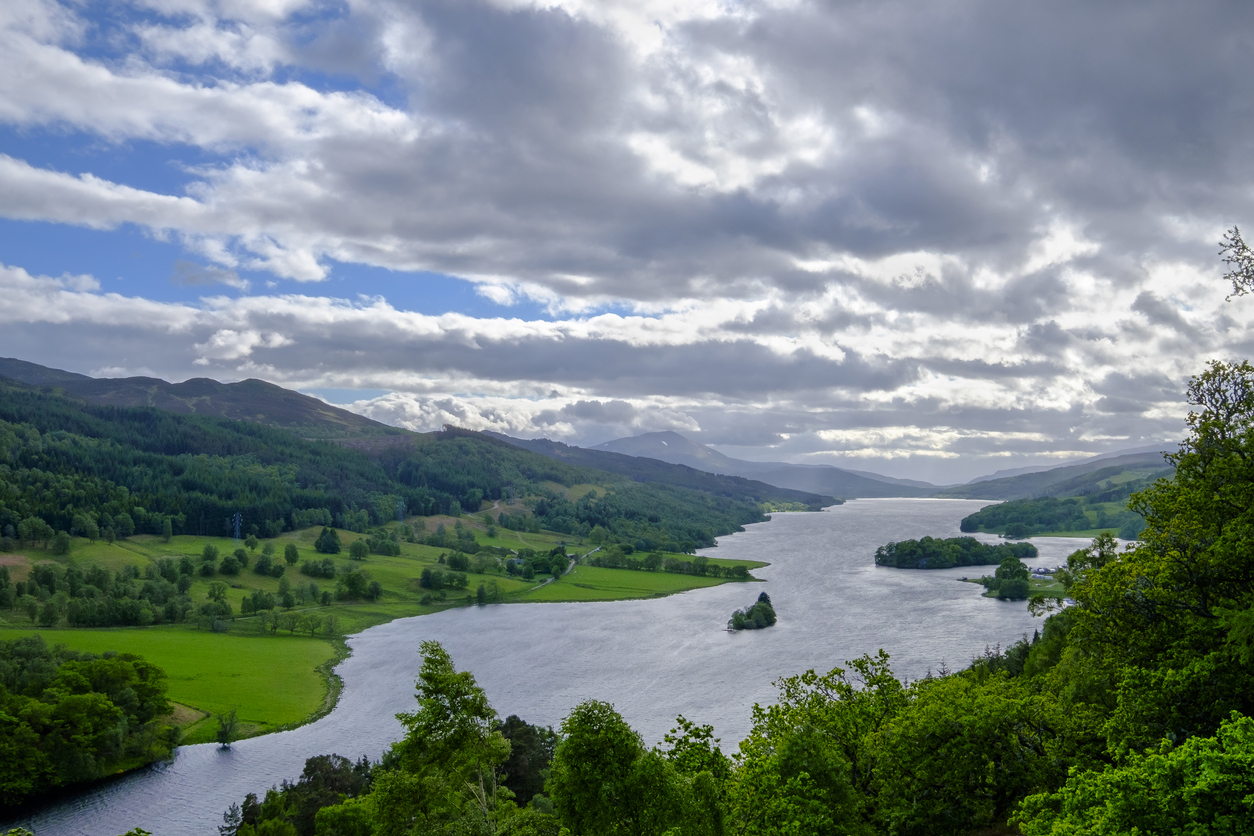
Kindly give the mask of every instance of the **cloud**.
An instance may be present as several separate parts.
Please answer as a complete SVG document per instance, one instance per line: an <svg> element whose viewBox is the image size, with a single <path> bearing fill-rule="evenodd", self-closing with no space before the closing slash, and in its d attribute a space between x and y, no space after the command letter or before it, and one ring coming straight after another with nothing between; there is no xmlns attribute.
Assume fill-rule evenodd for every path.
<svg viewBox="0 0 1254 836"><path fill-rule="evenodd" d="M250 289L250 283L242 278L234 271L213 267L208 267L184 260L177 260L170 281L174 284L187 287L208 286L220 284L246 291Z"/></svg>

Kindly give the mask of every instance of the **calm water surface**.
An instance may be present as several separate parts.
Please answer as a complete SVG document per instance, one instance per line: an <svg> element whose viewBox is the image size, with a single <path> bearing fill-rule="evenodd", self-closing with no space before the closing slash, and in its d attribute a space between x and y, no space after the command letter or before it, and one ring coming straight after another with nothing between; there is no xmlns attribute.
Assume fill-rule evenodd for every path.
<svg viewBox="0 0 1254 836"><path fill-rule="evenodd" d="M765 584L730 584L646 602L506 605L462 609L391 622L349 638L353 655L337 668L345 684L339 706L323 720L296 730L243 741L224 751L211 744L180 748L174 762L148 769L45 809L22 823L41 836L115 836L138 826L161 836L214 836L223 811L246 794L298 776L306 758L323 752L376 759L401 730L393 714L412 709L421 640L441 641L459 668L472 671L501 716L516 714L530 722L556 726L574 705L589 698L612 702L649 743L658 742L678 715L713 725L726 751L749 732L751 705L774 701L773 680L813 668L824 671L882 647L890 653L897 676L915 678L941 666L962 667L989 645L1011 643L1041 625L1022 604L983 599L980 586L958 582L963 575L988 573L992 569L902 570L874 567L872 552L886 541L931 536L957 536L959 520L988 502L892 499L855 501L817 513L782 514L721 540L710 556L767 560L773 565L754 572ZM775 628L730 634L722 628L734 609L751 604L762 589L770 594L780 619ZM1055 566L1088 541L1065 538L1036 538L1041 555L1027 564Z"/></svg>

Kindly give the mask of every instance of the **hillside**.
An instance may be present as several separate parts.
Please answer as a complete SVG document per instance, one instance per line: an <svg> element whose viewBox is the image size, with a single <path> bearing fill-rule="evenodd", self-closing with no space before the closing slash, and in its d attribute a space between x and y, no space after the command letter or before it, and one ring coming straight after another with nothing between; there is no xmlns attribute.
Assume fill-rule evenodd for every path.
<svg viewBox="0 0 1254 836"><path fill-rule="evenodd" d="M1016 498L986 507L962 520L961 531L995 533L1014 538L1021 538L1044 534L1082 536L1092 536L1101 531L1115 531L1121 539L1136 540L1145 526L1145 520L1127 505L1132 494L1146 489L1158 479L1173 476L1174 470L1161 459L1161 454L1141 454L1102 459L1031 476L1045 476L1052 473L1054 477L1033 496Z"/></svg>
<svg viewBox="0 0 1254 836"><path fill-rule="evenodd" d="M748 498L754 501L779 507L798 506L807 510L815 510L840 502L832 497L778 487L768 483L735 476L723 475L686 465L670 463L652 458L571 446L546 439L521 440L497 432L484 433L514 446L558 460L624 476L638 482L650 482L673 485L710 492L717 495Z"/></svg>
<svg viewBox="0 0 1254 836"><path fill-rule="evenodd" d="M404 435L406 431L383 424L308 396L256 379L227 384L204 378L196 378L175 384L149 377L99 379L47 367L11 358L0 358L0 376L28 385L56 387L89 403L116 407L152 407L178 414L193 414L235 420L245 420L285 429L309 438L329 438Z"/></svg>
<svg viewBox="0 0 1254 836"><path fill-rule="evenodd" d="M246 529L270 535L319 523L357 531L392 520L399 508L423 516L491 510L500 499L514 499L510 515L556 532L582 536L600 526L608 541L680 552L714 545L714 539L766 518L758 501L746 494L719 494L678 485L634 482L623 476L561 462L476 433L450 428L438 433L408 434L398 443L357 447L304 439L283 429L196 414L177 414L149 407L130 408L96 405L66 394L63 388L36 387L0 379L0 533L10 539L35 529L75 532L92 526L157 534L168 524L174 534L222 535L232 514L243 513Z"/></svg>
<svg viewBox="0 0 1254 836"><path fill-rule="evenodd" d="M1050 496L1055 497L1078 496L1099 491L1098 483L1126 471L1142 471L1168 475L1172 468L1164 462L1162 452L1155 451L1088 460L1082 463L1001 478L985 480L938 490L933 494L937 497L1004 500Z"/></svg>
<svg viewBox="0 0 1254 836"><path fill-rule="evenodd" d="M779 487L822 495L846 498L899 497L930 496L936 489L936 485L846 470L827 465L799 465L781 462L752 462L734 459L676 433L670 431L649 433L603 443L588 449L655 459L713 473L740 477L763 482Z"/></svg>

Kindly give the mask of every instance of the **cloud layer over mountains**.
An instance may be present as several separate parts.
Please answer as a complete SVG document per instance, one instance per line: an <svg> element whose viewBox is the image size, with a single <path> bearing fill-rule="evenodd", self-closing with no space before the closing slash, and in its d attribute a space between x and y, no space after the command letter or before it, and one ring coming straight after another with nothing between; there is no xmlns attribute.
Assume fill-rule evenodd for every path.
<svg viewBox="0 0 1254 836"><path fill-rule="evenodd" d="M366 390L353 409L418 430L449 423L590 444L639 431L673 428L742 458L827 462L948 481L1048 457L1065 458L1180 436L1184 382L1209 359L1250 355L1251 300L1228 301L1215 244L1225 229L1254 217L1254 108L1245 86L1254 74L1254 9L1238 3L807 2L427 0L137 0L107 4L9 0L0 13L0 353L87 373L261 378L309 390ZM59 271L27 262L20 242L33 235L54 251L85 229L150 254L161 270L116 278L103 267ZM467 282L476 288L473 304L438 306L431 297Z"/></svg>

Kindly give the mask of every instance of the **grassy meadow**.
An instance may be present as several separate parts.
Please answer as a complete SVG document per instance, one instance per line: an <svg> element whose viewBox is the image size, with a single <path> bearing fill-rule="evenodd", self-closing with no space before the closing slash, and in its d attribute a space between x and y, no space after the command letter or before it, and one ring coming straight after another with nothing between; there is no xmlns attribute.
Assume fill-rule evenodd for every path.
<svg viewBox="0 0 1254 836"><path fill-rule="evenodd" d="M213 715L235 709L245 737L300 723L327 705L328 679L319 669L336 659L337 647L324 639L296 636L264 636L188 630L176 625L164 627L34 630L15 629L0 632L0 638L9 639L39 633L50 644L97 654L112 651L134 653L161 667L167 673L168 697L176 706L175 717L184 728L185 743L214 741L218 725Z"/></svg>
<svg viewBox="0 0 1254 836"><path fill-rule="evenodd" d="M194 577L188 594L196 607L207 601L210 582L227 583L227 599L236 615L225 634L199 628L196 621L147 627L107 628L37 627L21 609L0 610L0 640L39 633L50 643L95 653L113 651L139 654L167 671L170 700L178 705L173 720L183 727L185 742L213 741L217 727L214 715L236 708L243 736L265 733L318 716L337 692L329 670L344 648L341 637L394 619L473 604L478 586L495 587L500 602L606 601L655 597L734 581L722 578L577 565L558 580L543 572L530 581L501 572L467 573L467 588L434 593L418 586L423 568L447 569L439 560L449 550L401 541L399 556L370 555L362 562L348 558L349 545L365 535L339 529L342 551L336 555L319 554L313 545L322 527L312 527L265 540L250 555L250 568L267 542L275 545L274 561L282 563L285 546L295 544L299 558L283 575L293 590L305 593L292 612L322 618L322 626L312 635L284 628L267 633L259 616L241 616L242 601L258 589L278 596L281 580L245 569L235 576ZM74 538L70 554L56 557L41 548L0 555L14 582L27 580L32 564L48 562L85 569L97 564L117 573L132 565L141 572L161 558L191 557L198 567L206 544L213 543L223 558L242 545L229 538L176 535L168 542L152 535L138 535L111 543ZM553 532L530 533L496 528L491 538L481 512L471 517L416 517L406 521L421 536L443 524L451 533L459 520L482 546L543 552L565 542L568 554L584 556L595 548L577 538ZM335 601L324 607L313 592L334 591L335 580L309 577L300 572L300 563L330 557L340 574L353 569L367 572L384 590L376 601ZM711 559L711 564L757 568L765 562ZM494 518L500 509L487 509Z"/></svg>

